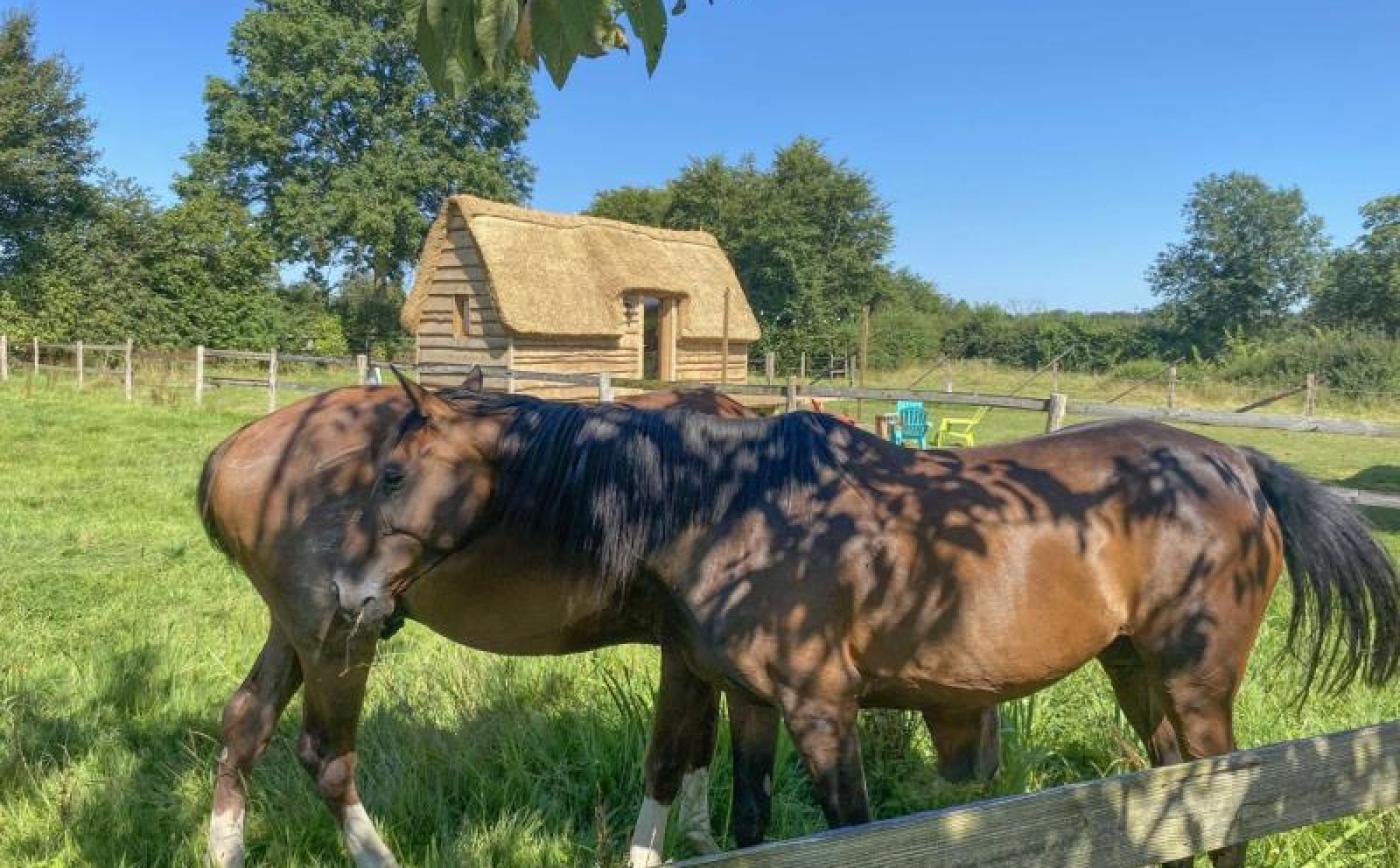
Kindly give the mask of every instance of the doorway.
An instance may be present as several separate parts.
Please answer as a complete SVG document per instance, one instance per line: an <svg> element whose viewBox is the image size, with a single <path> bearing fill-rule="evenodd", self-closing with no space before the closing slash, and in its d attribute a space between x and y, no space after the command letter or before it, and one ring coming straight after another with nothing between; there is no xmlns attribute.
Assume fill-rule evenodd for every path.
<svg viewBox="0 0 1400 868"><path fill-rule="evenodd" d="M643 309L641 359L641 375L643 379L667 381L675 379L676 305L674 298L641 296L640 301Z"/></svg>

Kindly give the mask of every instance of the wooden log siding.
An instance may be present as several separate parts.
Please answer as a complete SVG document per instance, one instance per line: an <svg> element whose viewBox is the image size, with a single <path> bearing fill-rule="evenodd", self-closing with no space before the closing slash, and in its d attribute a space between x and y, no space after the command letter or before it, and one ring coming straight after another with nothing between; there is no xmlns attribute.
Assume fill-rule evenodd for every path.
<svg viewBox="0 0 1400 868"><path fill-rule="evenodd" d="M1361 729L1276 744L1182 764L908 816L678 863L678 867L723 866L754 868L845 866L1014 866L1124 868L1179 859L1219 847L1344 816L1390 807L1400 803L1400 720Z"/></svg>

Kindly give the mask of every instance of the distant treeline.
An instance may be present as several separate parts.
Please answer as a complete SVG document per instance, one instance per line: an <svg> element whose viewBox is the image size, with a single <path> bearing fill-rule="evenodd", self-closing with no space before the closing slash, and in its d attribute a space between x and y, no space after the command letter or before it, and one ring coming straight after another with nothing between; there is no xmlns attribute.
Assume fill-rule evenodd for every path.
<svg viewBox="0 0 1400 868"><path fill-rule="evenodd" d="M206 83L207 135L191 152L168 206L101 168L74 71L59 57L37 56L32 15L13 13L0 20L0 108L0 119L0 331L17 339L115 341L130 337L147 346L213 346L326 353L404 351L412 342L397 323L403 288L434 211L450 193L469 192L505 201L527 200L535 169L520 151L536 104L523 74L447 97L434 93L413 54L413 35L396 0L343 4L317 0L283 0L251 6L234 27L230 47L235 75ZM893 217L868 175L827 154L821 142L799 137L761 164L754 157L694 159L664 185L601 190L589 212L636 223L713 232L733 262L764 331L753 353L775 353L790 370L804 353L814 362L855 353L863 308L871 309L870 363L891 368L948 357L989 359L1032 368L1070 349L1064 367L1096 371L1182 359L1229 376L1266 380L1294 379L1314 370L1335 387L1370 390L1400 387L1400 195L1382 196L1361 207L1363 234L1345 247L1334 246L1298 191L1238 173L1204 177L1186 200L1184 236L1144 266L1159 305L1149 312L1117 314L1050 312L1023 315L953 300L930 279L892 263ZM327 80L343 96L329 113L323 100Z"/></svg>

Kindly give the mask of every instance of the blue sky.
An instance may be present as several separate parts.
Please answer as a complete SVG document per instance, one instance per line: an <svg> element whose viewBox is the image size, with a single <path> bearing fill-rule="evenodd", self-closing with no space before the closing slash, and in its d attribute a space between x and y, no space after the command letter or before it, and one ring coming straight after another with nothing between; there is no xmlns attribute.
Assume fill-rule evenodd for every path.
<svg viewBox="0 0 1400 868"><path fill-rule="evenodd" d="M663 182L695 154L767 155L799 134L811 135L870 176L893 209L898 237L893 259L932 278L955 297L1033 308L1127 309L1154 303L1141 275L1161 246L1181 236L1180 208L1194 180L1210 172L1255 171L1271 183L1299 186L1334 238L1348 243L1359 230L1356 208L1366 200L1400 190L1400 116L1395 59L1400 56L1400 2L1377 0L1332 4L1286 2L932 2L840 3L822 0L692 0L689 11L672 21L667 49L655 76L648 80L640 54L581 62L562 93L541 75L535 83L542 110L525 149L539 168L533 203L547 209L580 210L600 187ZM229 29L247 4L225 0L65 0L27 4L38 15L41 50L61 52L78 67L106 165L164 195L185 151L203 136L202 89L205 76L232 72L226 52Z"/></svg>

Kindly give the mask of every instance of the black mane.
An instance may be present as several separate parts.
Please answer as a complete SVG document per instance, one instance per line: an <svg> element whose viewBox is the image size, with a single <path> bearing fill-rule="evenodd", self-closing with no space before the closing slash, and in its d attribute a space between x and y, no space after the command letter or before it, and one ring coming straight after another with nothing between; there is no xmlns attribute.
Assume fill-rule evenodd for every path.
<svg viewBox="0 0 1400 868"><path fill-rule="evenodd" d="M545 401L523 396L472 396L481 411L503 410L513 414L502 433L496 488L491 507L494 520L535 537L562 557L581 557L596 566L604 593L622 588L637 574L643 561L690 527L709 525L755 510L788 513L797 498L841 478L831 436L846 427L830 416L801 412L770 419L726 419L682 409L643 410L620 405L584 405Z"/></svg>

